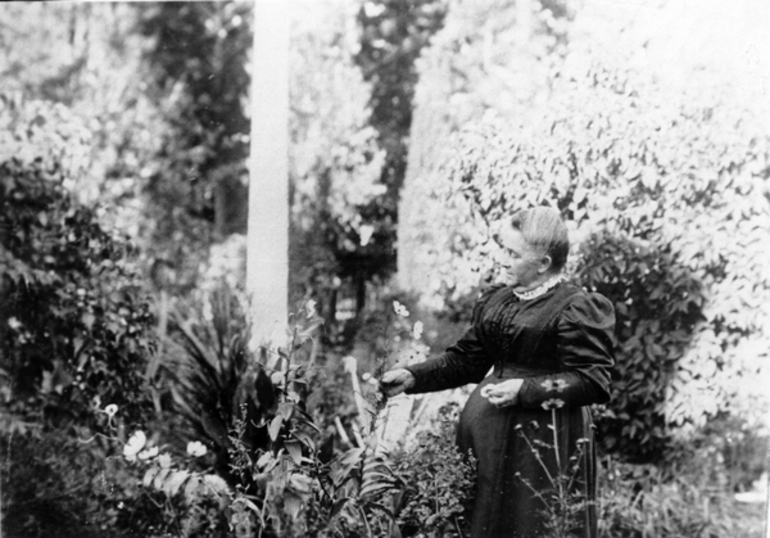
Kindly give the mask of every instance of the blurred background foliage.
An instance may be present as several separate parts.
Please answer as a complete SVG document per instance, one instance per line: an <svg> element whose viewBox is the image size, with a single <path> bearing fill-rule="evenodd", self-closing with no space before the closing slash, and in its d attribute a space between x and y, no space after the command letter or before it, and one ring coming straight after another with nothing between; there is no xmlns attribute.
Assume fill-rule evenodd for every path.
<svg viewBox="0 0 770 538"><path fill-rule="evenodd" d="M761 510L734 501L767 476L767 403L765 394L770 283L766 274L770 160L766 108L755 72L769 60L753 48L765 7L751 0L727 9L710 0L686 9L672 2L653 7L528 0L332 0L305 3L290 27L290 286L293 330L279 360L251 353L244 304L249 128L249 93L251 73L252 9L250 2L8 3L0 7L0 338L3 529L11 536L345 536L434 533L459 536L458 507L466 500L467 470L453 464L446 402L463 401L463 391L412 399L391 408L388 437L406 440L384 459L369 444L382 430L368 430L374 376L384 367L441 351L464 327L477 292L494 276L487 224L520 207L545 203L561 208L573 231L572 273L579 282L608 296L617 307L618 358L610 405L596 409L603 455L602 536L761 536ZM422 495L425 465L439 453L443 462L434 469L446 494L439 505ZM146 458L129 462L121 452L134 429L148 430ZM189 441L203 442L209 452L200 458L184 450Z"/></svg>

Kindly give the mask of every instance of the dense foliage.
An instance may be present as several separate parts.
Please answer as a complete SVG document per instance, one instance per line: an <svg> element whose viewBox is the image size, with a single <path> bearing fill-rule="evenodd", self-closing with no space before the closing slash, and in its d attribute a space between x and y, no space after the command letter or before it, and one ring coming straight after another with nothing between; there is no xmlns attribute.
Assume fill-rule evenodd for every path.
<svg viewBox="0 0 770 538"><path fill-rule="evenodd" d="M675 99L668 81L629 69L622 58L608 58L591 50L587 59L579 44L555 39L559 34L544 32L529 43L544 57L537 71L504 55L503 41L516 35L499 27L488 10L473 11L495 34L490 50L475 26L436 36L443 47L426 59L423 69L440 80L466 80L472 92L447 90L451 85L424 84L418 110L422 133L412 144L416 154L415 182L405 184L403 248L407 249L403 283L413 289L428 290L424 302L441 308L476 289L491 268L495 249L488 236L488 225L520 208L544 203L560 208L572 227L575 246L572 273L583 285L606 294L615 304L617 315L618 359L612 405L604 417L606 447L632 459L659 458L670 435L684 427L700 426L723 410L743 413L753 404L739 397L742 376L750 376L767 343L766 320L758 306L767 298L770 287L762 269L769 261L759 248L767 222L768 139L749 104L739 104L728 86L681 88ZM516 97L502 75L479 79L479 68L496 74L498 64L507 66L537 88L538 99L526 93ZM470 51L459 66L446 67L443 56L465 37ZM443 120L441 103L454 97L463 105ZM537 15L546 28L555 26L546 10ZM487 90L508 91L504 99L493 99ZM498 15L515 13L499 8Z"/></svg>
<svg viewBox="0 0 770 538"><path fill-rule="evenodd" d="M419 291L423 297L422 302L436 310L446 307L442 297L454 295L457 281L462 282L458 296L467 290L470 269L453 254L463 248L462 240L454 241L455 230L465 226L468 211L463 201L452 195L449 165L457 156L458 149L452 138L456 133L487 118L500 117L502 123L518 124L521 116L530 108L546 104L550 75L558 71L564 55L569 11L565 9L566 2L531 2L513 3L501 0L481 3L456 2L447 13L442 28L432 37L431 44L416 62L419 79L415 89L413 118L409 143L409 163L399 203L398 235L399 239L398 280L400 286L409 291ZM532 12L520 9L531 4Z"/></svg>
<svg viewBox="0 0 770 538"><path fill-rule="evenodd" d="M331 332L336 323L335 314L344 301L365 304L366 282L383 272L391 253L384 240L388 233L387 226L366 214L364 209L381 197L385 189L379 179L385 156L376 139L376 132L370 125L370 110L367 103L371 89L352 60L352 52L356 45L356 29L352 21L353 11L341 4L336 10L315 9L315 17L297 20L292 29L290 84L291 186L291 285L297 295L313 294Z"/></svg>
<svg viewBox="0 0 770 538"><path fill-rule="evenodd" d="M105 526L113 527L118 518L117 502L137 493L122 468L107 462L116 448L102 438L119 408L122 419L134 422L146 420L149 410L144 373L156 345L153 320L143 284L132 262L134 248L124 237L103 228L93 210L76 202L66 185L85 172L89 137L81 123L64 106L38 101L0 100L0 245L0 328L1 418L0 429L4 447L2 474L4 497L4 530L16 536L97 536Z"/></svg>
<svg viewBox="0 0 770 538"><path fill-rule="evenodd" d="M762 270L768 261L759 251L768 222L764 184L768 174L770 141L748 121L745 111L728 108L702 92L679 104L663 104L652 87L639 80L601 69L556 91L546 111L529 127L467 142L466 153L454 170L460 186L485 222L499 220L517 208L545 202L560 208L574 225L581 240L574 273L583 284L610 297L618 314L618 377L613 386L614 417L605 422L609 447L623 443L621 452L641 456L660 449L667 435L666 424L702 423L730 405L729 385L714 383L719 371L728 376L742 372L745 343L767 341L763 316L752 308L770 293L770 283ZM694 385L708 391L710 402L692 396Z"/></svg>
<svg viewBox="0 0 770 538"><path fill-rule="evenodd" d="M406 162L405 145L411 121L411 96L416 79L414 61L440 23L442 12L438 2L368 2L364 5L345 1L333 3L334 9L313 7L313 16L295 20L292 34L291 89L292 247L292 284L297 293L312 291L327 322L330 341L349 339L336 330L335 310L346 308L352 315L351 323L358 321L372 289L384 285L395 270L395 229L397 202Z"/></svg>
<svg viewBox="0 0 770 538"><path fill-rule="evenodd" d="M138 4L137 31L144 37L143 58L146 71L146 94L160 111L164 126L152 154L144 156L146 160L129 173L140 178L144 212L141 232L145 254L155 268L164 267L165 279L156 278L156 284L163 288L188 290L195 286L200 276L200 267L208 258L210 246L233 233L245 233L246 227L249 139L250 120L248 110L250 75L247 68L250 48L253 42L250 26L251 6L243 2L166 2Z"/></svg>
<svg viewBox="0 0 770 538"><path fill-rule="evenodd" d="M447 7L443 0L406 1L402 0L379 0L364 3L357 16L361 31L360 43L354 58L365 80L371 84L369 103L371 110L370 124L377 132L378 143L385 153L379 179L385 190L362 209L362 213L380 230L383 255L382 260L374 260L372 267L377 274L390 276L395 271L397 204L407 165L407 145L411 127L414 91L418 77L415 63L424 48L428 46L432 37L441 27Z"/></svg>
<svg viewBox="0 0 770 538"><path fill-rule="evenodd" d="M167 364L163 377L177 412L185 419L173 431L135 432L122 452L135 466L148 493L165 497L164 508L182 527L213 535L228 524L237 536L333 536L390 535L389 529L401 527L405 535L461 525L461 514L472 483L470 470L454 447L451 421L444 419L439 433L423 431L417 445L400 448L391 453L384 452L378 441L381 432L368 414L384 407L370 398L371 388L362 390L352 356L341 361L332 353L319 354L314 337L320 320L311 302L295 314L287 346L254 356L247 346L249 331L240 295L224 287L176 311L169 336L177 343L166 348L175 358ZM166 451L164 440L188 443L187 455L198 453L193 462L177 451ZM216 503L227 509L207 515L203 507ZM346 400L354 400L354 413L345 415Z"/></svg>
<svg viewBox="0 0 770 538"><path fill-rule="evenodd" d="M114 403L134 411L144 397L141 389L145 359L154 350L153 322L138 278L130 263L131 244L102 228L92 210L73 201L66 189L65 180L80 171L85 150L86 132L64 107L38 102L1 101L2 144L0 193L2 242L2 315L3 367L8 385L4 404L11 408L11 424L20 424L13 418L46 417L47 412L69 419L89 419L99 406Z"/></svg>

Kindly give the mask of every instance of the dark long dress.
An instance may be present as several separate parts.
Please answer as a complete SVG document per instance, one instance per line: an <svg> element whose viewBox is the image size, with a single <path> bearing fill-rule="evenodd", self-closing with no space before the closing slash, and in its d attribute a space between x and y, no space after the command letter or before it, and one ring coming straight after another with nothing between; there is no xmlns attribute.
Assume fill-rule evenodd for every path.
<svg viewBox="0 0 770 538"><path fill-rule="evenodd" d="M471 520L471 537L476 538L530 538L551 536L556 521L564 521L552 499L559 486L564 486L574 502L583 501L583 505L569 519L570 535L585 538L596 537L595 484L596 477L592 419L588 405L609 400L610 367L614 364L613 351L614 311L610 302L601 295L588 293L572 284L563 283L532 300L519 300L508 286L496 286L484 293L474 309L471 326L464 336L439 357L408 367L417 380L410 393L431 392L460 386L469 383L480 383L471 395L461 415L458 428L458 446L464 452L470 450L477 459L477 480ZM518 404L498 409L479 394L483 386L512 378L523 378Z"/></svg>

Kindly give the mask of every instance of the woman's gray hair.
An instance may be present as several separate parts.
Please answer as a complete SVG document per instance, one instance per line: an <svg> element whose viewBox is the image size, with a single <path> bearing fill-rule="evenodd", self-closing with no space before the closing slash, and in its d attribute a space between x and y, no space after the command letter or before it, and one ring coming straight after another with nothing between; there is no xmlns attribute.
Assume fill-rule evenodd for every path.
<svg viewBox="0 0 770 538"><path fill-rule="evenodd" d="M520 231L527 243L536 248L541 249L551 258L553 270L561 271L566 264L570 247L568 231L559 211L549 207L541 206L515 212L510 221L513 229Z"/></svg>

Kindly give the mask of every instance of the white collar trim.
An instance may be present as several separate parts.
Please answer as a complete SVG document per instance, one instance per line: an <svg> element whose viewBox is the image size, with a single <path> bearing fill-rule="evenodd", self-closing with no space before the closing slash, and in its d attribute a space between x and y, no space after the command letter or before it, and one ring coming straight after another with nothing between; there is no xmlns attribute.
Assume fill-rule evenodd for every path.
<svg viewBox="0 0 770 538"><path fill-rule="evenodd" d="M557 285L566 280L566 276L560 272L559 274L555 275L544 282L537 287L531 290L523 292L519 292L513 291L514 295L520 300L526 301L534 299L541 296Z"/></svg>

